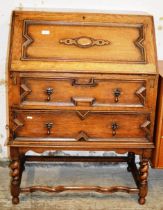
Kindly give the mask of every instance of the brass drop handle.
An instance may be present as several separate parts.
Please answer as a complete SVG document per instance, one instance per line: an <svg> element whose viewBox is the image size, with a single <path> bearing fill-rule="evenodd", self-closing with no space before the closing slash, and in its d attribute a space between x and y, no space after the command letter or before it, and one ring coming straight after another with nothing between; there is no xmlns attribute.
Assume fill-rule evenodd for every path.
<svg viewBox="0 0 163 210"><path fill-rule="evenodd" d="M119 96L121 95L121 90L117 88L113 91L113 92L115 99L114 100L116 104L119 100Z"/></svg>
<svg viewBox="0 0 163 210"><path fill-rule="evenodd" d="M53 127L53 123L49 122L45 124L47 129L47 134L50 135L52 127Z"/></svg>
<svg viewBox="0 0 163 210"><path fill-rule="evenodd" d="M50 87L45 90L45 91L48 96L47 99L47 101L50 101L51 99L51 95L53 92L53 88L50 88Z"/></svg>
<svg viewBox="0 0 163 210"><path fill-rule="evenodd" d="M113 125L111 126L112 128L112 135L115 136L116 135L116 131L118 128L119 127L117 123L115 122L111 124Z"/></svg>

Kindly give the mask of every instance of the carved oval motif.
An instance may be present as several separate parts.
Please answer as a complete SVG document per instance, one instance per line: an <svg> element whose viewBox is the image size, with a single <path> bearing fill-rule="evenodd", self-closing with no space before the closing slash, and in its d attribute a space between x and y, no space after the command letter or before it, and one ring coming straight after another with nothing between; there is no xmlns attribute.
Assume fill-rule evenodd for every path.
<svg viewBox="0 0 163 210"><path fill-rule="evenodd" d="M88 48L94 46L102 46L110 44L111 43L107 40L99 39L95 39L90 37L82 36L84 37L68 38L59 40L59 43L67 45L74 45L81 48Z"/></svg>
<svg viewBox="0 0 163 210"><path fill-rule="evenodd" d="M88 37L82 37L78 39L77 40L77 44L83 46L84 47L88 46L92 44L92 40Z"/></svg>

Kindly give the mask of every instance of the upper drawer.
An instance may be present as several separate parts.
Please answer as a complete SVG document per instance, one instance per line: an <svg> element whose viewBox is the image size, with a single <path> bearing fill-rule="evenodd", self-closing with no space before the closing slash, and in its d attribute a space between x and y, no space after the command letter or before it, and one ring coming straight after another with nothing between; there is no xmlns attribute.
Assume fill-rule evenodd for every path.
<svg viewBox="0 0 163 210"><path fill-rule="evenodd" d="M68 107L74 109L103 109L107 110L114 109L122 109L126 108L131 109L146 109L154 107L153 101L154 87L154 81L152 76L144 77L125 76L119 75L120 76L109 75L101 76L93 74L91 75L72 75L62 74L62 76L56 74L52 74L20 73L17 80L18 80L16 85L12 85L10 89L10 94L11 98L10 102L12 102L11 106L15 105L20 106L26 108L44 108L48 109L59 108L63 108Z"/></svg>
<svg viewBox="0 0 163 210"><path fill-rule="evenodd" d="M155 64L155 52L154 48L152 19L150 16L118 15L101 14L63 13L59 13L15 12L13 23L12 54L12 69L16 70L17 68L30 69L49 69L54 70L59 69L60 71L73 69L80 70L92 70L96 69L98 71L105 69L105 71L118 71L119 67L124 69L120 71L132 71L129 68L133 63L137 65L139 71L146 71L149 66L149 73L154 71L154 65L148 66L144 64ZM117 65L116 70L114 66L117 64L128 64L128 69L123 65ZM141 63L144 67L143 69L139 66ZM90 63L96 63L96 65L91 65ZM102 69L98 69L100 65Z"/></svg>

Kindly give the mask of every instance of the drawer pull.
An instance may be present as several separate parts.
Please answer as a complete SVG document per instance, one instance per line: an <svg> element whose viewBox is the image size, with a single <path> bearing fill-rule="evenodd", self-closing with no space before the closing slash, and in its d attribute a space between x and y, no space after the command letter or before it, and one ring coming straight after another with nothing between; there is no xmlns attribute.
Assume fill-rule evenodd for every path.
<svg viewBox="0 0 163 210"><path fill-rule="evenodd" d="M90 37L84 36L81 37L71 38L62 39L58 41L60 42L58 43L68 45L72 45L76 46L80 48L88 48L94 46L101 46L108 45L111 43L107 40L99 39L95 39Z"/></svg>
<svg viewBox="0 0 163 210"><path fill-rule="evenodd" d="M49 122L45 124L47 129L47 134L50 135L52 127L53 127L53 123Z"/></svg>
<svg viewBox="0 0 163 210"><path fill-rule="evenodd" d="M92 106L95 102L96 99L94 98L84 98L72 97L71 99L73 104L76 106Z"/></svg>
<svg viewBox="0 0 163 210"><path fill-rule="evenodd" d="M118 129L118 125L115 121L113 124L112 122L112 135L115 136L116 134L116 130Z"/></svg>
<svg viewBox="0 0 163 210"><path fill-rule="evenodd" d="M53 88L47 88L45 91L48 96L47 99L47 101L50 101L51 99L51 95L53 92Z"/></svg>
<svg viewBox="0 0 163 210"><path fill-rule="evenodd" d="M116 104L119 100L119 96L121 95L121 90L117 88L117 90L116 88L113 92L115 99L114 100Z"/></svg>
<svg viewBox="0 0 163 210"><path fill-rule="evenodd" d="M90 80L82 79L84 80L80 79L73 79L72 82L72 86L80 86L91 87L95 87L97 84L93 78L88 79Z"/></svg>

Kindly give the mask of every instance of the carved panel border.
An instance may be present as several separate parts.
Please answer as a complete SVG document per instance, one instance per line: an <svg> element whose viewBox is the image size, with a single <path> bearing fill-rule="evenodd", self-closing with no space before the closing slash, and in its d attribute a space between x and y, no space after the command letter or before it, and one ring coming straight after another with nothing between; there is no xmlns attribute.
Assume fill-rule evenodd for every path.
<svg viewBox="0 0 163 210"><path fill-rule="evenodd" d="M147 63L146 53L144 45L145 36L144 31L144 25L139 23L135 24L123 23L105 23L85 22L87 23L79 22L73 22L55 21L51 21L31 20L24 20L23 31L23 36L25 39L25 40L22 46L22 51L21 60L29 60L48 61L63 61L61 60L68 61L92 61L92 59L67 59L59 57L47 57L49 58L41 57L32 57L28 56L27 51L28 47L34 42L34 38L29 35L28 33L28 29L29 25L57 25L76 26L91 26L110 27L118 27L133 28L137 28L139 31L139 37L133 42L140 52L141 56L141 58L139 61L135 60L136 61L122 60L115 60L117 61L109 60L105 61L101 60L95 62L105 62L112 63L116 62L121 63L138 63L142 64L143 63ZM108 43L110 43L109 40Z"/></svg>

